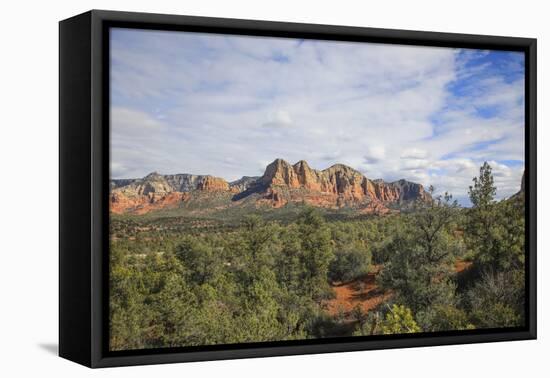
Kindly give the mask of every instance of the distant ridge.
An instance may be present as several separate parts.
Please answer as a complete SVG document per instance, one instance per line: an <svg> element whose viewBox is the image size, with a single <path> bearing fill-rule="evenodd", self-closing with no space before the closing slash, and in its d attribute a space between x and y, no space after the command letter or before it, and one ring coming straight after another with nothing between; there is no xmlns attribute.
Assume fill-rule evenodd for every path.
<svg viewBox="0 0 550 378"><path fill-rule="evenodd" d="M282 159L276 159L266 167L264 174L260 177L244 176L239 180L228 182L221 178L208 175L176 174L172 175L164 175L154 172L140 179L119 179L111 181L111 211L115 213L132 213L141 214L156 210L180 206L182 202L199 198L207 200L209 196L227 197L227 206L237 206L245 200L254 202L259 206L279 208L293 202L302 202L313 206L336 209L343 208L351 208L364 213L386 213L395 208L415 201L430 202L432 199L421 184L403 180L388 183L380 179L371 180L355 169L342 164L336 164L324 170L312 169L306 161L301 160L293 165Z"/></svg>

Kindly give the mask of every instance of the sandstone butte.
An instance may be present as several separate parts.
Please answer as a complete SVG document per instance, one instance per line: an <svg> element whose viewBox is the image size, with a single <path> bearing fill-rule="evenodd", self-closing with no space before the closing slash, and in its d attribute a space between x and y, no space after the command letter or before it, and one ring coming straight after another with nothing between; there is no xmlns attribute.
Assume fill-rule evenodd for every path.
<svg viewBox="0 0 550 378"><path fill-rule="evenodd" d="M431 201L431 197L424 189L422 185L404 180L388 183L381 180L370 180L357 170L342 164L336 164L324 170L315 170L302 160L293 165L281 159L277 159L266 167L264 174L260 177L245 177L230 183L221 178L208 175L192 175L188 174L170 175L161 175L155 172L141 179L112 180L111 185L110 208L113 213L129 213L141 214L161 209L178 207L182 203L197 195L207 199L209 195L226 194L228 199L228 206L237 206L248 198L253 198L259 206L264 205L279 208L290 202L304 202L313 206L336 209L346 207L354 208L361 212L382 214L389 212L388 205L405 203L413 201Z"/></svg>

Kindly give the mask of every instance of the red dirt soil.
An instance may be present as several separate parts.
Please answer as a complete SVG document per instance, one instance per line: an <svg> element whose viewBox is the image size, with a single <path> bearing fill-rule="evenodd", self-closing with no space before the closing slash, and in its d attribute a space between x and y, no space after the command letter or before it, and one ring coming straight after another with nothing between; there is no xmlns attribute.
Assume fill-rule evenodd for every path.
<svg viewBox="0 0 550 378"><path fill-rule="evenodd" d="M471 261L457 260L455 263L455 272L458 273L462 272L468 269L472 266L473 263Z"/></svg>
<svg viewBox="0 0 550 378"><path fill-rule="evenodd" d="M376 285L376 276L381 268L377 266L374 271L362 277L347 283L335 284L332 286L335 293L336 297L330 300L325 303L327 311L330 315L335 316L343 312L345 317L349 317L351 310L359 304L365 312L371 311L386 301L392 296L392 292L385 292Z"/></svg>
<svg viewBox="0 0 550 378"><path fill-rule="evenodd" d="M335 293L335 298L329 300L324 303L327 312L332 316L336 316L343 313L344 317L349 320L352 310L359 304L365 312L372 311L392 297L390 290L385 292L376 285L376 277L380 270L381 266L375 266L374 271L362 277L346 283L333 284L332 287ZM456 274L462 272L468 269L473 265L470 261L457 260L454 265Z"/></svg>

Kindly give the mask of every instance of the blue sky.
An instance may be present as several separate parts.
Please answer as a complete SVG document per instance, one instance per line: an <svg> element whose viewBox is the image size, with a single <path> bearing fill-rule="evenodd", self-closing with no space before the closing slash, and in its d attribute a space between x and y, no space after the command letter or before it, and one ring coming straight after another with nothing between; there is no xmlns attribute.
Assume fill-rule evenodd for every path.
<svg viewBox="0 0 550 378"><path fill-rule="evenodd" d="M507 197L518 190L524 166L524 58L522 53L443 48L373 44L121 29L112 29L111 34L111 170L114 178L141 177L151 172L209 174L233 180L245 175L261 175L267 164L278 157L293 163L304 158L313 168L324 169L337 162L349 165L373 179L380 178L390 181L403 178L435 187L438 193L448 191L467 206L467 189L484 160L493 166L498 198Z"/></svg>

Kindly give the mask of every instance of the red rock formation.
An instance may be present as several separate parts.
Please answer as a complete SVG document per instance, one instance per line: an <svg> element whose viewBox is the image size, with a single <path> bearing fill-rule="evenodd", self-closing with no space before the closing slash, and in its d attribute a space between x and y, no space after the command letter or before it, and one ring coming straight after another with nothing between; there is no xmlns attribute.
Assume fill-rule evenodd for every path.
<svg viewBox="0 0 550 378"><path fill-rule="evenodd" d="M398 187L388 185L383 182L373 182L374 193L374 197L378 199L383 202L394 202L399 200L400 196L400 192Z"/></svg>
<svg viewBox="0 0 550 378"><path fill-rule="evenodd" d="M173 176L164 176L155 172L148 175L142 179L138 180L132 180L126 185L112 189L110 200L110 208L112 212L118 214L130 212L140 214L155 210L178 207L181 202L187 200L190 196L190 192L182 192L175 188L165 177L169 177L173 181ZM207 192L227 191L230 190L228 183L223 179L211 176L191 176L196 182L195 190Z"/></svg>
<svg viewBox="0 0 550 378"><path fill-rule="evenodd" d="M429 196L424 190L422 185L401 180L393 183L387 183L381 180L371 181L361 173L345 165L337 164L321 171L314 170L304 161L300 161L293 166L280 158L269 165L260 180L263 185L259 190L266 190L263 188L278 188L282 190L292 190L300 189L307 192L306 194L292 196L292 201L303 200L314 205L341 207L347 204L369 202L392 203L412 200L416 199L429 200Z"/></svg>
<svg viewBox="0 0 550 378"><path fill-rule="evenodd" d="M118 192L112 192L110 199L110 208L112 213L119 214L130 212L138 214L143 214L152 211L161 209L177 207L179 203L189 199L189 193L175 192L160 194L152 192L146 195L131 196Z"/></svg>
<svg viewBox="0 0 550 378"><path fill-rule="evenodd" d="M135 196L131 197L124 194L115 192L111 194L110 199L110 211L116 214L122 214L140 206L143 206L147 201L146 196Z"/></svg>
<svg viewBox="0 0 550 378"><path fill-rule="evenodd" d="M222 191L226 191L230 190L228 182L221 178L210 176L206 176L198 182L197 190L205 191L209 192Z"/></svg>
<svg viewBox="0 0 550 378"><path fill-rule="evenodd" d="M290 164L285 161L281 159L277 159L267 166L264 175L260 179L263 184L270 186L282 186L287 187L293 189L300 187L300 183L294 169Z"/></svg>
<svg viewBox="0 0 550 378"><path fill-rule="evenodd" d="M365 190L366 183L368 180L359 172L347 166L340 164L331 166L331 167L320 172L323 177L327 182L324 186L324 191L342 196L345 200L360 201L364 199L367 193Z"/></svg>
<svg viewBox="0 0 550 378"><path fill-rule="evenodd" d="M343 164L337 164L321 171L313 169L303 160L292 165L281 159L277 159L266 167L264 175L259 178L245 177L230 184L222 178L210 176L178 175L162 176L154 172L142 179L132 180L121 180L123 184L112 189L111 204L111 211L115 213L133 212L138 213L169 207L177 207L179 202L185 200L198 191L206 194L216 192L227 192L233 194L233 202L238 202L254 194L259 204L268 204L275 208L283 207L290 202L302 202L319 207L330 208L353 207L365 213L388 213L387 205L416 200L428 201L432 199L421 185L403 180L387 183L381 180L370 180L358 171Z"/></svg>
<svg viewBox="0 0 550 378"><path fill-rule="evenodd" d="M271 188L269 188L266 193L264 197L267 201L274 208L279 208L284 206L287 202L287 200L283 198L283 197L282 193L281 193L275 189Z"/></svg>

